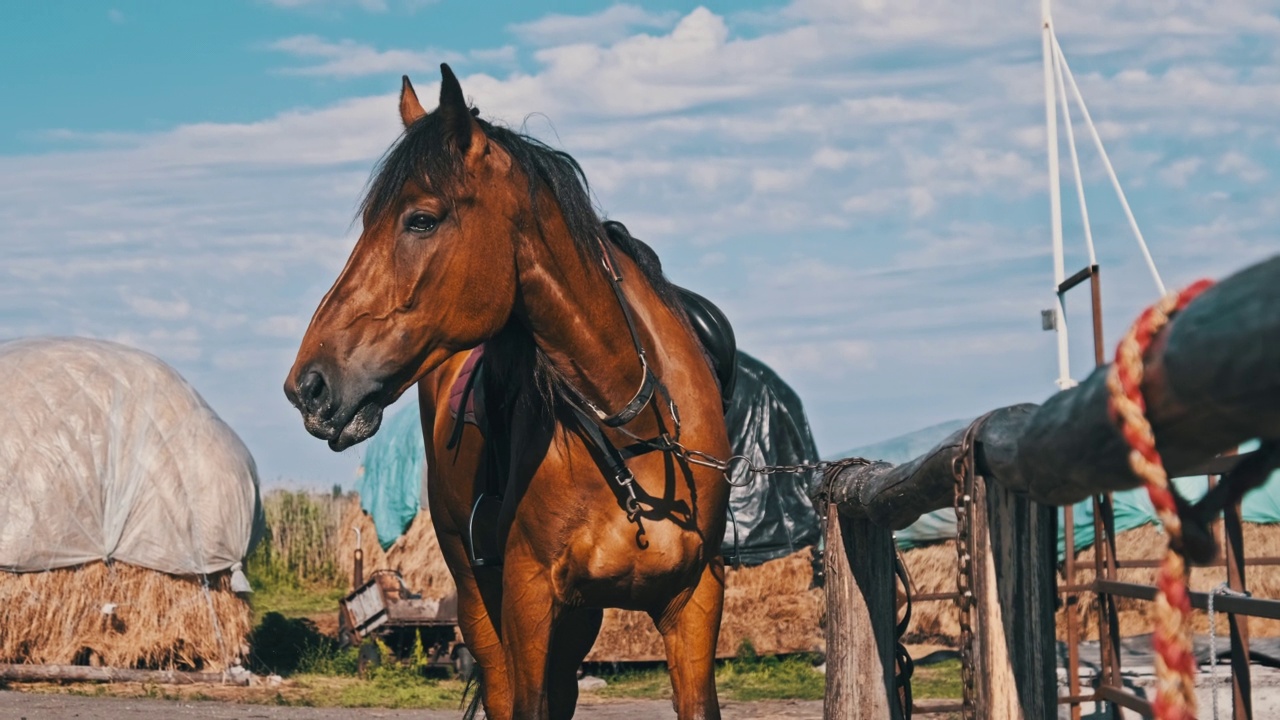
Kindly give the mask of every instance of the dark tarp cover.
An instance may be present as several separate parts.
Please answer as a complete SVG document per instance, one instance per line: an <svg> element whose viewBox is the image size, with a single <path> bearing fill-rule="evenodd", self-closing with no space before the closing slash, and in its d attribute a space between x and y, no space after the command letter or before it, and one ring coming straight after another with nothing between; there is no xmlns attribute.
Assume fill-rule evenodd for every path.
<svg viewBox="0 0 1280 720"><path fill-rule="evenodd" d="M759 564L816 543L820 535L818 518L808 497L818 479L815 473L761 475L750 473L738 462L733 471L733 486L730 498L731 518L726 527L723 554L733 555L736 522L738 560L745 565ZM745 456L755 465L795 464L818 461L818 453L799 397L777 374L759 360L739 351L736 356L738 374L735 389L726 417L733 453ZM381 545L386 549L399 538L417 513L424 496L421 482L424 453L417 400L411 399L370 439L358 485L362 508L373 518Z"/></svg>
<svg viewBox="0 0 1280 720"><path fill-rule="evenodd" d="M729 557L734 551L734 526L736 521L738 560L745 565L754 565L785 556L799 549L816 544L821 536L818 518L809 499L810 492L820 479L815 472L762 475L750 472L739 462L733 470L729 520L722 552ZM757 359L740 351L737 355L737 381L726 419L733 454L747 456L753 465L788 465L817 462L819 456L800 398L773 370Z"/></svg>

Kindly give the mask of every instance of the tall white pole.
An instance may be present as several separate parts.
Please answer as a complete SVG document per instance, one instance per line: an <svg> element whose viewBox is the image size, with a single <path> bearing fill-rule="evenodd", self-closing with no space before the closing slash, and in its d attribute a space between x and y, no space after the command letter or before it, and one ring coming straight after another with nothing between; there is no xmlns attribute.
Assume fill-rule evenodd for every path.
<svg viewBox="0 0 1280 720"><path fill-rule="evenodd" d="M1076 383L1070 377L1068 336L1064 298L1059 289L1065 278L1065 265L1063 243L1059 159L1058 155L1059 147L1056 104L1056 59L1054 51L1050 0L1042 0L1042 31L1046 120L1052 243L1054 268L1055 328L1057 337L1059 376L1056 382L1060 389L1070 388Z"/></svg>

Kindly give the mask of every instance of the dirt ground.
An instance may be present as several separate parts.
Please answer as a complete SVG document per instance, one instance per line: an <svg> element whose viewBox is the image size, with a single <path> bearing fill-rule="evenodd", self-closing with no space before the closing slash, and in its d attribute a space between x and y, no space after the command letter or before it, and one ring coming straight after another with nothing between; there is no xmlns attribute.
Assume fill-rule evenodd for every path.
<svg viewBox="0 0 1280 720"><path fill-rule="evenodd" d="M74 696L0 691L0 720L161 720L195 718L219 720L324 720L412 718L416 720L457 720L461 712L455 711L283 707L226 703ZM818 701L762 701L748 703L726 702L721 706L725 720L815 720L822 717L822 703ZM586 720L634 720L641 718L660 720L675 719L668 700L649 701L583 702L574 717Z"/></svg>

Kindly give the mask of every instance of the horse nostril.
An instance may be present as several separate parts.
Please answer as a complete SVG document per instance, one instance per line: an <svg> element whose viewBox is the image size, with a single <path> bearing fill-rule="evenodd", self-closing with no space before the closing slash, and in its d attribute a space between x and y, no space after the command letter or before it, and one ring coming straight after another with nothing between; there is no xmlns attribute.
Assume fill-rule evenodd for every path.
<svg viewBox="0 0 1280 720"><path fill-rule="evenodd" d="M318 371L313 370L306 373L298 383L298 395L303 407L313 413L328 404L329 388L323 377Z"/></svg>

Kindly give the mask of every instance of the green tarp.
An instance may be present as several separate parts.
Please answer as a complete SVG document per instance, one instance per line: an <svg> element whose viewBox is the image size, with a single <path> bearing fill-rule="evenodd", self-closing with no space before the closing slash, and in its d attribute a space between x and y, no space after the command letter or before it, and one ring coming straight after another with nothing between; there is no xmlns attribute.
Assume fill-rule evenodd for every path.
<svg viewBox="0 0 1280 720"><path fill-rule="evenodd" d="M362 508L374 521L379 541L384 549L389 548L404 531L416 515L420 506L425 455L418 404L414 393L414 399L384 422L375 437L370 440L357 486Z"/></svg>

